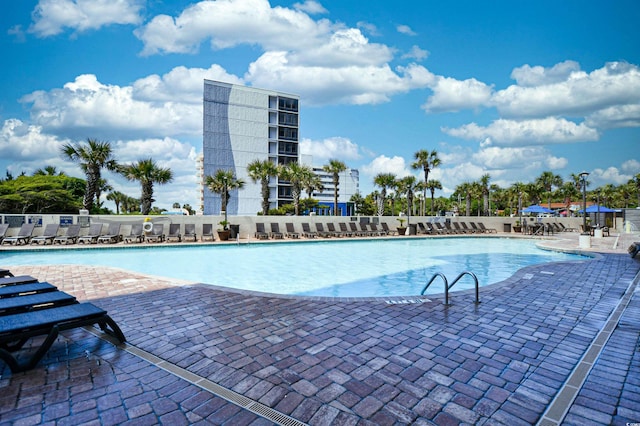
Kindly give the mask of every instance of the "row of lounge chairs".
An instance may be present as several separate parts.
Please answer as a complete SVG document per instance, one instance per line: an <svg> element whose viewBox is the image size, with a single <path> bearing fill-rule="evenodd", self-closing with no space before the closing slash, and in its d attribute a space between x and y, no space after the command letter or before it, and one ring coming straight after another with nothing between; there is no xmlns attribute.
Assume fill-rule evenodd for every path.
<svg viewBox="0 0 640 426"><path fill-rule="evenodd" d="M60 291L53 285L47 282L39 282L36 278L29 276L15 276L5 269L0 269L0 359L5 362L14 373L28 370L34 368L54 343L60 331L91 325L97 325L105 332L115 337L119 342L124 343L126 339L120 328L105 311L91 303L80 303L70 294ZM46 335L45 339L34 339L34 345L40 345L28 355L22 348L30 339Z"/></svg>
<svg viewBox="0 0 640 426"><path fill-rule="evenodd" d="M315 230L312 230L309 223L301 223L302 232L296 230L294 224L289 222L285 224L286 232L281 232L279 223L270 223L270 232L266 231L264 223L256 223L256 224L256 231L254 235L255 239L282 239L285 237L295 239L302 237L307 238L315 238L320 237L324 238L339 237L382 236L390 235L398 232L390 229L386 223L381 223L379 229L377 224L373 223L367 224L363 222L358 223L352 222L347 223L343 222L336 224L330 222L326 224L327 228L325 230L325 224L321 223L315 223Z"/></svg>
<svg viewBox="0 0 640 426"><path fill-rule="evenodd" d="M168 235L164 231L164 224L153 224L150 232L144 232L144 223L133 224L128 235L121 234L121 223L110 223L107 230L103 233L103 224L99 223L90 224L87 234L80 235L81 229L80 224L73 224L67 227L65 233L60 233L60 226L56 224L47 224L44 229L42 235L32 236L36 224L23 224L15 236L5 236L8 228L7 224L0 225L0 244L26 245L27 244L60 245L77 244L117 243L123 241L127 243L157 242L170 241L186 241L190 240L197 241L195 224L185 224L183 233L180 224L169 224ZM209 240L214 241L215 237L212 224L204 224L201 236L202 241Z"/></svg>
<svg viewBox="0 0 640 426"><path fill-rule="evenodd" d="M497 230L493 228L486 228L482 222L477 223L473 222L466 223L457 221L451 222L447 221L443 223L437 222L431 223L429 222L425 223L417 222L417 231L419 234L432 235L459 234L470 234L493 233L497 233Z"/></svg>

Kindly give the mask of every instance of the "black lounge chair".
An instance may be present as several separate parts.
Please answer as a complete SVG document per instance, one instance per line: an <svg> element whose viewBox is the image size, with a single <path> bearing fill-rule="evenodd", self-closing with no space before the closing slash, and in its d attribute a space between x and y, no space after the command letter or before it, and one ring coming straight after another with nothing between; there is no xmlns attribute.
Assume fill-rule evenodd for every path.
<svg viewBox="0 0 640 426"><path fill-rule="evenodd" d="M351 237L354 235L352 231L351 231L347 228L347 224L343 222L340 222L339 225L340 230L342 234L343 235L347 237Z"/></svg>
<svg viewBox="0 0 640 426"><path fill-rule="evenodd" d="M193 239L194 243L195 242L197 241L197 237L195 228L195 224L185 224L185 229L183 237L185 241L188 239Z"/></svg>
<svg viewBox="0 0 640 426"><path fill-rule="evenodd" d="M108 227L107 233L102 235L98 237L97 242L100 243L116 243L120 241L120 231L121 223L111 223Z"/></svg>
<svg viewBox="0 0 640 426"><path fill-rule="evenodd" d="M282 239L284 238L284 234L280 231L279 227L279 223L272 223L270 224L271 228L270 237L274 239Z"/></svg>
<svg viewBox="0 0 640 426"><path fill-rule="evenodd" d="M497 230L494 228L486 228L484 224L482 222L478 222L478 225L483 232L493 233L497 233Z"/></svg>
<svg viewBox="0 0 640 426"><path fill-rule="evenodd" d="M341 237L345 236L342 231L340 231L335 228L335 224L331 222L330 221L327 225L328 232L332 234L330 235L337 237Z"/></svg>
<svg viewBox="0 0 640 426"><path fill-rule="evenodd" d="M370 229L371 235L381 236L385 236L386 235L385 231L378 229L376 224L374 223L370 223L369 225L371 229L371 231Z"/></svg>
<svg viewBox="0 0 640 426"><path fill-rule="evenodd" d="M108 316L106 311L90 303L78 303L70 305L15 314L0 317L0 357L14 373L28 370L36 366L53 344L58 336L59 332L85 326L97 324L103 331L115 337L122 343L127 340L116 323ZM47 336L35 352L23 362L19 362L12 353L22 348L27 341L35 336Z"/></svg>
<svg viewBox="0 0 640 426"><path fill-rule="evenodd" d="M308 223L302 223L303 232L303 236L306 238L315 238L318 236L317 232L312 232Z"/></svg>
<svg viewBox="0 0 640 426"><path fill-rule="evenodd" d="M205 239L210 239L211 241L215 241L215 237L212 224L203 224L202 238L201 236L202 241L205 241Z"/></svg>
<svg viewBox="0 0 640 426"><path fill-rule="evenodd" d="M14 276L9 270L5 269L0 269L0 278L8 277L12 277Z"/></svg>
<svg viewBox="0 0 640 426"><path fill-rule="evenodd" d="M353 236L366 236L366 232L363 233L363 231L358 229L357 225L353 222L349 222L349 226L350 230L351 231Z"/></svg>
<svg viewBox="0 0 640 426"><path fill-rule="evenodd" d="M15 236L6 237L2 240L2 244L9 243L15 245L28 244L32 236L33 231L35 227L35 224L24 223L21 227L17 235Z"/></svg>
<svg viewBox="0 0 640 426"><path fill-rule="evenodd" d="M30 283L17 285L12 285L0 287L0 300L7 298L21 297L24 295L57 291L57 287L49 283L45 282L34 282Z"/></svg>
<svg viewBox="0 0 640 426"><path fill-rule="evenodd" d="M329 232L324 230L324 227L322 223L315 223L317 234L321 237L326 238L330 238L332 235L333 234Z"/></svg>
<svg viewBox="0 0 640 426"><path fill-rule="evenodd" d="M6 286L22 284L29 283L37 282L38 280L32 276L26 275L20 275L18 276L12 276L0 278L0 286Z"/></svg>
<svg viewBox="0 0 640 426"><path fill-rule="evenodd" d="M367 224L363 222L360 222L359 224L361 229L360 231L362 236L373 236L374 234L372 231L367 228Z"/></svg>
<svg viewBox="0 0 640 426"><path fill-rule="evenodd" d="M60 291L51 291L47 292L33 293L25 295L20 295L16 297L8 297L0 299L0 316L32 311L77 303L76 297Z"/></svg>
<svg viewBox="0 0 640 426"><path fill-rule="evenodd" d="M398 234L397 230L393 230L389 228L388 224L385 222L381 222L381 226L382 228L386 233L386 235L396 235ZM423 233L426 233L426 230L424 227L425 226L421 223L419 223L419 224L424 231Z"/></svg>
<svg viewBox="0 0 640 426"><path fill-rule="evenodd" d="M130 234L124 237L124 242L127 243L132 243L134 242L139 243L143 242L144 238L143 231L143 224L141 223L137 223L132 225L131 226Z"/></svg>
<svg viewBox="0 0 640 426"><path fill-rule="evenodd" d="M147 234L145 238L147 243L152 242L161 242L165 240L164 227L164 226L165 225L156 223L152 227L152 231L148 234Z"/></svg>
<svg viewBox="0 0 640 426"><path fill-rule="evenodd" d="M287 238L298 239L300 238L300 233L296 232L293 223L286 223L286 234Z"/></svg>
<svg viewBox="0 0 640 426"><path fill-rule="evenodd" d="M66 230L65 235L61 235L57 236L53 239L53 244L70 244L68 243L74 244L78 241L80 230L80 224L71 224Z"/></svg>
<svg viewBox="0 0 640 426"><path fill-rule="evenodd" d="M173 240L180 242L182 241L182 236L180 232L180 224L170 224L169 227L169 231L166 237L166 241L169 242Z"/></svg>
<svg viewBox="0 0 640 426"><path fill-rule="evenodd" d="M49 244L53 244L53 241L57 235L58 230L60 226L57 224L47 224L44 230L42 235L33 237L30 241L31 246L35 243L39 245L41 242L45 245Z"/></svg>
<svg viewBox="0 0 640 426"><path fill-rule="evenodd" d="M87 234L78 238L78 243L81 244L87 243L92 244L97 243L98 238L101 236L102 230L102 224L90 224L89 230Z"/></svg>
<svg viewBox="0 0 640 426"><path fill-rule="evenodd" d="M255 238L260 239L269 239L269 235L266 231L264 225L264 223L256 223L256 230L254 234Z"/></svg>
<svg viewBox="0 0 640 426"><path fill-rule="evenodd" d="M9 224L0 224L0 244L1 244L6 235L6 233L9 227Z"/></svg>

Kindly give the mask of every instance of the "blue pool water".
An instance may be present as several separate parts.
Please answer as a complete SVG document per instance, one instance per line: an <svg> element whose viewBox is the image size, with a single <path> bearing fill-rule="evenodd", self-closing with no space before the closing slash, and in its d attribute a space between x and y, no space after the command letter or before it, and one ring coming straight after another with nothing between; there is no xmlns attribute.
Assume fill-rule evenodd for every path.
<svg viewBox="0 0 640 426"><path fill-rule="evenodd" d="M481 286L505 280L524 266L548 262L586 259L580 256L538 249L532 241L501 238L431 238L426 239L398 239L342 241L322 241L287 243L187 246L161 244L153 247L24 251L20 252L0 251L0 266L7 268L15 265L78 264L109 266L149 274L242 289L281 294L341 297L417 296L434 273L442 273L451 281L461 272L467 270L476 273ZM467 276L454 286L453 291L473 288L473 281ZM444 292L440 279L429 288L428 294Z"/></svg>

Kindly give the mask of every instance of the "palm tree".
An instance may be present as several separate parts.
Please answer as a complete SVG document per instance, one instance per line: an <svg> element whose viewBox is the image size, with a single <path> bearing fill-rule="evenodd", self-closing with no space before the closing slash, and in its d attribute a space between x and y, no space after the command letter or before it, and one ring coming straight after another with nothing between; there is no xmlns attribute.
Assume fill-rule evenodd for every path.
<svg viewBox="0 0 640 426"><path fill-rule="evenodd" d="M414 192L416 184L416 176L410 175L403 178L398 181L398 191L402 193L406 194L407 200L407 215L411 217L412 206L413 204Z"/></svg>
<svg viewBox="0 0 640 426"><path fill-rule="evenodd" d="M113 201L116 207L116 214L120 214L120 204L123 204L123 212L125 212L124 205L125 202L128 197L127 195L121 192L117 191L113 191L108 194L107 193L106 199L110 201Z"/></svg>
<svg viewBox="0 0 640 426"><path fill-rule="evenodd" d="M295 215L299 215L300 196L305 178L309 173L313 173L312 169L308 166L302 165L296 162L291 162L286 165L280 167L279 176L282 180L288 181L291 185L291 193L293 200Z"/></svg>
<svg viewBox="0 0 640 426"><path fill-rule="evenodd" d="M304 172L303 179L301 184L307 193L309 201L312 197L312 193L315 191L319 191L322 192L324 189L321 178L310 169L309 168L305 174Z"/></svg>
<svg viewBox="0 0 640 426"><path fill-rule="evenodd" d="M121 166L119 170L124 177L131 181L139 181L141 185L141 213L146 216L151 210L153 199L153 187L154 183L163 184L173 181L173 172L168 168L160 168L151 158L139 160L133 164Z"/></svg>
<svg viewBox="0 0 640 426"><path fill-rule="evenodd" d="M384 207L386 202L387 194L387 188L393 188L396 180L396 176L391 173L380 173L374 177L374 185L381 187L380 197L380 201L378 204L378 216L384 216Z"/></svg>
<svg viewBox="0 0 640 426"><path fill-rule="evenodd" d="M485 174L480 178L479 184L483 198L483 215L488 217L489 205L489 182L491 178L489 174Z"/></svg>
<svg viewBox="0 0 640 426"><path fill-rule="evenodd" d="M548 208L551 209L551 199L553 187L558 187L562 186L563 182L562 177L549 171L545 171L536 179L536 183L540 185L548 194Z"/></svg>
<svg viewBox="0 0 640 426"><path fill-rule="evenodd" d="M32 174L35 176L40 175L53 176L57 175L59 176L63 176L66 174L62 171L57 173L57 168L54 166L47 166L43 169L39 168Z"/></svg>
<svg viewBox="0 0 640 426"><path fill-rule="evenodd" d="M254 183L260 181L261 185L262 205L262 214L266 216L269 210L269 201L270 193L269 184L271 177L277 176L278 171L276 166L272 161L268 160L255 160L248 164L247 169L248 174Z"/></svg>
<svg viewBox="0 0 640 426"><path fill-rule="evenodd" d="M336 159L330 159L328 164L323 166L323 170L328 173L332 174L332 179L334 187L334 216L338 214L338 208L339 174L347 170L346 164Z"/></svg>
<svg viewBox="0 0 640 426"><path fill-rule="evenodd" d="M213 176L207 176L205 179L205 183L209 190L215 193L220 194L221 198L221 210L224 209L224 229L227 230L228 221L227 208L231 196L230 191L235 190L243 189L245 184L244 180L236 178L232 170L218 169Z"/></svg>
<svg viewBox="0 0 640 426"><path fill-rule="evenodd" d="M414 169L422 169L424 173L424 182L427 183L430 171L441 164L441 160L439 159L437 151L433 149L430 153L428 150L423 149L418 151L414 154L415 161L412 163L411 167ZM426 187L423 194L424 199L426 200Z"/></svg>
<svg viewBox="0 0 640 426"><path fill-rule="evenodd" d="M86 174L86 186L83 201L83 208L90 211L93 206L94 201L98 188L101 177L101 170L104 168L113 171L117 169L117 162L113 157L113 153L109 142L103 142L88 138L86 144L78 144L66 143L61 149L63 156L72 161L79 164L81 169Z"/></svg>
<svg viewBox="0 0 640 426"><path fill-rule="evenodd" d="M470 216L471 204L472 190L473 192L472 184L468 182L460 184L456 187L454 194L460 197L464 195L466 203L465 210L465 216Z"/></svg>
<svg viewBox="0 0 640 426"><path fill-rule="evenodd" d="M429 189L431 194L431 214L433 217L434 213L434 198L435 190L437 189L442 190L442 185L440 181L431 179L427 183L427 189Z"/></svg>

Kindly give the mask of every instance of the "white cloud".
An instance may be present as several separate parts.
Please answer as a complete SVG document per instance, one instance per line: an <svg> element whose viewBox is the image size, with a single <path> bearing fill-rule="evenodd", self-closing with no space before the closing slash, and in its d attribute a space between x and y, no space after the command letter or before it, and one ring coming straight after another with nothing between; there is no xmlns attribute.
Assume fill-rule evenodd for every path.
<svg viewBox="0 0 640 426"><path fill-rule="evenodd" d="M412 174L412 172L406 163L404 158L398 156L388 157L384 155L380 155L372 160L369 164L364 165L360 168L368 180L372 181L377 174L384 173L391 173L395 175L399 178Z"/></svg>
<svg viewBox="0 0 640 426"><path fill-rule="evenodd" d="M318 2L314 0L307 0L303 3L296 3L292 6L297 10L299 10L309 14L325 14L329 12Z"/></svg>
<svg viewBox="0 0 640 426"><path fill-rule="evenodd" d="M633 175L640 173L640 161L639 161L635 159L631 159L626 161L622 164L622 170L627 173Z"/></svg>
<svg viewBox="0 0 640 426"><path fill-rule="evenodd" d="M268 52L251 64L244 79L251 82L255 87L268 87L278 90L284 90L299 94L304 97L308 105L317 105L333 103L341 103L361 105L387 102L393 94L406 92L414 88L425 87L434 76L424 68L416 64L397 69L399 75L387 65L377 66L347 66L336 68L329 68L318 66L290 65L289 56L286 52Z"/></svg>
<svg viewBox="0 0 640 426"><path fill-rule="evenodd" d="M495 120L490 125L485 127L472 123L456 128L442 128L444 132L452 136L473 140L482 140L488 138L497 145L507 145L522 146L540 144L551 144L577 142L591 141L599 139L598 132L594 129L590 128L583 123L579 124L563 119L550 117L545 119L519 121L502 119Z"/></svg>
<svg viewBox="0 0 640 426"><path fill-rule="evenodd" d="M528 64L513 70L511 76L517 83L520 87L531 87L559 83L566 81L570 77L572 73L580 71L580 67L578 63L573 61L565 61L555 65L550 68L545 68L541 66L534 66L532 67Z"/></svg>
<svg viewBox="0 0 640 426"><path fill-rule="evenodd" d="M303 155L312 155L314 165L320 165L326 160L336 158L343 161L348 160L356 160L361 157L359 151L358 145L346 138L340 137L333 137L319 141L315 141L308 139L302 139L300 142L300 153Z"/></svg>
<svg viewBox="0 0 640 426"><path fill-rule="evenodd" d="M61 33L65 27L81 32L113 24L139 24L142 19L140 15L142 7L142 0L41 0L32 12L33 22L28 31L40 37L47 37Z"/></svg>
<svg viewBox="0 0 640 426"><path fill-rule="evenodd" d="M134 33L144 44L143 55L151 55L159 53L192 53L197 51L201 41L210 38L212 47L218 49L227 48L242 44L256 44L268 50L304 49L317 45L319 40L327 37L332 27L327 20L314 21L303 11L280 7L271 7L267 0L229 0L227 1L202 1L189 6L176 18L165 15L158 15L143 27L137 29Z"/></svg>
<svg viewBox="0 0 640 426"><path fill-rule="evenodd" d="M397 25L396 29L399 33L412 36L418 35L411 29L411 27L407 25L401 24L402 25Z"/></svg>
<svg viewBox="0 0 640 426"><path fill-rule="evenodd" d="M59 148L68 140L61 140L51 135L43 134L41 126L29 125L17 119L9 119L4 121L0 134L0 158L11 158L15 161L25 162L26 161L34 161L40 163L46 160L59 155Z"/></svg>
<svg viewBox="0 0 640 426"><path fill-rule="evenodd" d="M458 111L462 109L475 108L486 104L491 98L492 87L473 78L461 81L453 78L443 77L437 77L434 84L430 86L434 93L422 107L425 111L430 112Z"/></svg>
<svg viewBox="0 0 640 426"><path fill-rule="evenodd" d="M425 59L429 56L429 51L422 49L418 46L417 45L413 45L409 52L406 53L402 55L403 60L404 59L414 59L417 61L421 61Z"/></svg>
<svg viewBox="0 0 640 426"><path fill-rule="evenodd" d="M612 183L615 185L619 185L627 183L633 176L629 174L622 174L618 168L614 167L609 167L605 169L599 168L595 169L591 172L589 176L589 180L593 188L600 186L607 183Z"/></svg>
<svg viewBox="0 0 640 426"><path fill-rule="evenodd" d="M493 94L492 103L504 117L541 117L555 115L583 116L603 109L631 104L636 106L640 97L640 70L638 66L622 62L609 62L602 68L589 73L577 70L575 64L565 62L553 68L556 72L541 71L537 74L528 69L521 68L514 72L519 80L526 86L514 85Z"/></svg>
<svg viewBox="0 0 640 426"><path fill-rule="evenodd" d="M227 73L223 68L215 64L208 69L198 68L187 68L183 66L176 67L169 72L161 76L154 74L140 79L134 82L132 95L134 100L154 102L181 102L201 105L203 97L203 80L206 79L225 82L233 84L243 84L243 79Z"/></svg>
<svg viewBox="0 0 640 426"><path fill-rule="evenodd" d="M588 126L606 129L609 128L634 127L640 127L640 104L631 104L627 105L621 105L605 108L588 115L586 118L585 122Z"/></svg>
<svg viewBox="0 0 640 426"><path fill-rule="evenodd" d="M161 77L156 74L139 79L130 86L107 85L100 82L94 74L79 75L73 82L66 83L62 88L47 91L37 91L23 97L20 102L31 105L31 117L34 123L44 128L47 132L62 133L80 138L93 137L104 139L116 139L126 137L160 137L180 135L200 135L202 130L202 101L203 79L207 78L235 83L242 83L240 79L227 73L220 66L214 65L208 69L177 67Z"/></svg>

